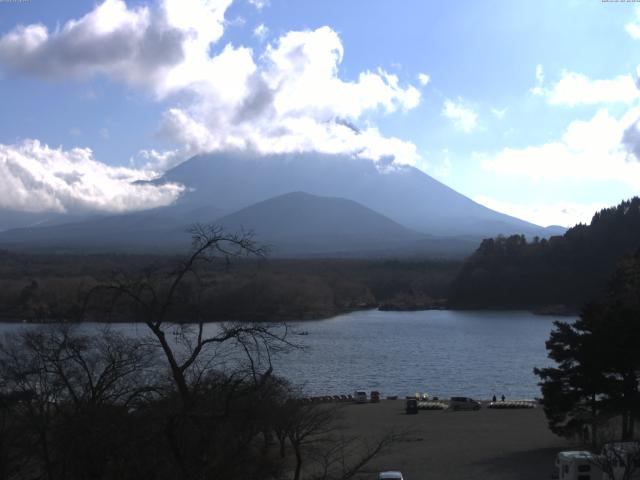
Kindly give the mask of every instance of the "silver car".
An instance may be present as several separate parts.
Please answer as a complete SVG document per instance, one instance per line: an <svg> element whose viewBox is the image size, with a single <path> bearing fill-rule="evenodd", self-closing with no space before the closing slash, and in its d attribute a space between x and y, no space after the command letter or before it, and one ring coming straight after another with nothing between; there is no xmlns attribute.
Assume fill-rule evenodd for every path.
<svg viewBox="0 0 640 480"><path fill-rule="evenodd" d="M481 407L481 403L471 398L465 397L451 397L449 404L449 408L456 410L479 410Z"/></svg>

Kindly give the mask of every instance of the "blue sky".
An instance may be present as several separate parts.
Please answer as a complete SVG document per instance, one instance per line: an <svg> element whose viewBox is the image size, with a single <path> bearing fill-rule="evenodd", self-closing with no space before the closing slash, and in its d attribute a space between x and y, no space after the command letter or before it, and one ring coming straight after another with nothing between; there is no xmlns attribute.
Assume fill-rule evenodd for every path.
<svg viewBox="0 0 640 480"><path fill-rule="evenodd" d="M151 177L200 151L250 147L264 152L309 149L375 157L394 155L397 163L414 165L460 192L488 206L543 225L587 221L595 210L637 194L640 186L639 138L640 96L636 87L640 30L640 10L631 3L590 0L519 2L510 1L462 2L356 0L346 1L222 0L92 1L56 2L34 0L24 3L0 3L0 188L0 207L28 210L88 208L121 211L168 203L179 194L179 189L155 190L129 186L132 181ZM335 120L346 119L364 132L359 137Z"/></svg>

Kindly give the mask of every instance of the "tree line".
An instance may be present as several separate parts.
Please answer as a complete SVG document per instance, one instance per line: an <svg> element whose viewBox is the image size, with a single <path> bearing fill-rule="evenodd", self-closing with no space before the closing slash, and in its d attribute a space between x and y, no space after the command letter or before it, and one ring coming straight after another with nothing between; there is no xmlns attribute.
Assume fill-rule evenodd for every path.
<svg viewBox="0 0 640 480"><path fill-rule="evenodd" d="M237 258L231 266L224 261L200 266L200 275L205 279L204 288L198 287L192 278L184 280L182 289L195 291L207 305L209 321L232 320L245 321L296 320L326 317L357 309L374 308L381 305L399 309L429 306L433 301L446 297L448 286L460 267L460 262L431 260L388 260L306 259ZM25 320L31 322L76 321L82 312L84 297L95 286L116 277L125 278L146 269L170 268L180 259L176 256L116 255L23 254L14 252L0 252L0 321ZM110 321L137 321L121 311L119 316L114 316ZM178 319L188 314L175 307L172 312Z"/></svg>
<svg viewBox="0 0 640 480"><path fill-rule="evenodd" d="M452 284L449 299L452 306L460 308L516 308L541 309L551 306L563 306L568 310L578 311L583 304L593 298L598 298L605 293L608 278L616 268L616 264L623 256L633 253L640 245L640 198L635 197L614 207L602 210L594 215L590 225L578 224L563 235L544 239L535 238L528 240L522 235L485 239L474 254L466 261Z"/></svg>

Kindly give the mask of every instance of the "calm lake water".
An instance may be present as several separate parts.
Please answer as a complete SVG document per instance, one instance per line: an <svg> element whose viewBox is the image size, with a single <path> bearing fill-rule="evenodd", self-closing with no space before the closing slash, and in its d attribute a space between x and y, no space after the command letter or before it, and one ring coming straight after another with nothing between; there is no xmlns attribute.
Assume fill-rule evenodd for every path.
<svg viewBox="0 0 640 480"><path fill-rule="evenodd" d="M418 392L445 397L456 395L488 399L494 394L511 398L531 398L541 396L532 368L550 365L544 348L554 320L572 321L567 317L538 316L527 312L486 312L453 311L385 312L370 310L345 314L330 319L292 323L295 329L308 334L293 336L295 342L305 346L304 350L293 350L274 359L275 372L303 386L304 391L311 395L352 393L356 389L381 391L383 395L405 395ZM120 324L114 326L136 336L146 333L142 325ZM0 333L22 328L22 324L0 324Z"/></svg>

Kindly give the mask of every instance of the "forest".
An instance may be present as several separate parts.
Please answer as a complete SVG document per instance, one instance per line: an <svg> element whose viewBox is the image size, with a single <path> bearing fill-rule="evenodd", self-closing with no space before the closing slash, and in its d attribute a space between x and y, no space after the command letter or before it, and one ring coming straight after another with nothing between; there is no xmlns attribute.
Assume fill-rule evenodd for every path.
<svg viewBox="0 0 640 480"><path fill-rule="evenodd" d="M605 292L607 280L614 271L618 262L626 255L633 254L640 244L640 198L635 197L614 207L597 211L589 225L580 224L570 229L562 236L555 236L548 239L534 238L530 241L521 235L484 239L476 251L464 264L451 286L449 297L449 305L455 308L472 308L529 309L552 313L574 313L588 300L602 296Z"/></svg>
<svg viewBox="0 0 640 480"><path fill-rule="evenodd" d="M346 259L286 260L266 258L236 258L207 264L202 271L207 288L199 293L208 307L210 320L285 320L321 318L352 310L379 307L390 309L414 309L441 306L448 293L447 289L460 267L460 262L439 260L352 260ZM2 251L0 255L0 321L44 322L79 319L86 294L96 285L118 278L133 278L154 270L169 268L178 260L179 256L108 254L98 255L28 254ZM111 317L109 321L133 320L122 311L123 317ZM186 312L175 312L176 320L184 321Z"/></svg>

